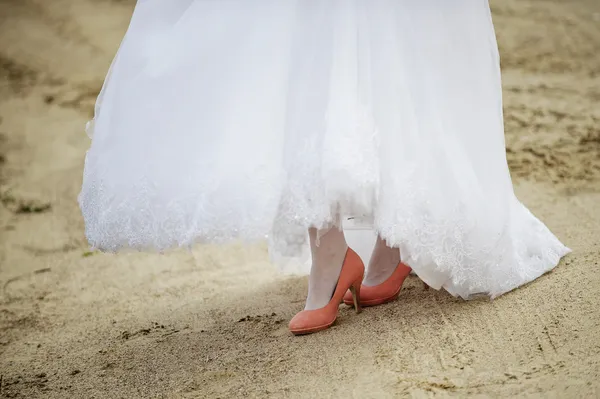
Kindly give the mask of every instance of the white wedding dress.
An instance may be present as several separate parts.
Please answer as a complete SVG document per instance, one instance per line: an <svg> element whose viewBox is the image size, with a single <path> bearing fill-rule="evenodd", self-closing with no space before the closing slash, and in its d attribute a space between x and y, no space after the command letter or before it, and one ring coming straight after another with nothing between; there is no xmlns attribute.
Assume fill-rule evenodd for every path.
<svg viewBox="0 0 600 399"><path fill-rule="evenodd" d="M341 217L361 216L392 245L400 248L402 259L428 284L467 299L476 293L497 296L532 280L552 269L569 250L516 199L505 156L499 58L488 0L139 0L127 33L113 63L97 103L95 119L87 127L93 142L86 158L83 185L79 199L90 245L101 250L116 251L127 248L161 250L203 242L269 240L271 256L286 272L306 272L307 228L324 226Z"/></svg>

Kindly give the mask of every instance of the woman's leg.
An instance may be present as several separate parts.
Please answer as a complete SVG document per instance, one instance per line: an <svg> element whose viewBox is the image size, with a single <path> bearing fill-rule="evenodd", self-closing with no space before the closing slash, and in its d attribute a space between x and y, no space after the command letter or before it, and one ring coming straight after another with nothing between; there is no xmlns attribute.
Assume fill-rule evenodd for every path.
<svg viewBox="0 0 600 399"><path fill-rule="evenodd" d="M389 247L385 241L378 235L377 240L370 259L363 284L367 286L374 286L382 283L390 277L400 262L400 252L398 248Z"/></svg>
<svg viewBox="0 0 600 399"><path fill-rule="evenodd" d="M309 280L308 294L306 303L305 310L312 310L321 308L327 305L331 299L337 283L348 247L346 241L343 231L335 226L324 230L318 230L314 228L309 229L310 244L312 255L312 265Z"/></svg>

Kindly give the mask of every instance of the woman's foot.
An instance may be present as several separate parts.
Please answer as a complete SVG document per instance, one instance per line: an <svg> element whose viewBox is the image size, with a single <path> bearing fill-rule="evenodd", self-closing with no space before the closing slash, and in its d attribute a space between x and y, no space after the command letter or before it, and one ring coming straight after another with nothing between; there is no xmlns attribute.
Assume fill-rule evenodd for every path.
<svg viewBox="0 0 600 399"><path fill-rule="evenodd" d="M365 307L378 305L386 303L396 299L400 292L404 281L411 271L411 268L400 262L400 253L398 248L392 248L386 245L384 240L378 237L377 242L373 251L366 277L363 281L361 288L360 305ZM354 302L351 293L347 292L342 300L348 305L353 306Z"/></svg>
<svg viewBox="0 0 600 399"><path fill-rule="evenodd" d="M327 305L331 299L333 293L337 283L348 248L343 231L335 227L325 230L310 229L309 233L312 256L312 265L309 278L308 293L305 310L310 310L319 309Z"/></svg>
<svg viewBox="0 0 600 399"><path fill-rule="evenodd" d="M390 277L380 284L373 286L361 285L360 297L360 301L359 305L363 307L368 307L383 304L395 300L398 296L401 290L406 277L410 274L411 268L401 263L399 263ZM346 292L343 299L344 303L350 306L356 306L353 297L350 292Z"/></svg>
<svg viewBox="0 0 600 399"><path fill-rule="evenodd" d="M324 231L309 230L310 241L313 261L309 282L308 296L304 310L295 315L289 323L289 329L293 334L298 335L308 334L323 330L331 326L336 321L339 305L346 292L350 290L350 299L359 313L360 309L360 293L361 285L364 275L364 265L359 256L352 250L348 248L343 232L335 227Z"/></svg>
<svg viewBox="0 0 600 399"><path fill-rule="evenodd" d="M289 323L289 329L295 335L301 335L313 333L329 328L336 320L339 309L339 305L346 292L349 290L351 300L357 312L360 312L360 297L361 285L364 275L364 266L362 261L358 255L351 249L347 249L342 264L341 271L337 279L334 289L326 305L317 309L309 310L304 310L295 315Z"/></svg>

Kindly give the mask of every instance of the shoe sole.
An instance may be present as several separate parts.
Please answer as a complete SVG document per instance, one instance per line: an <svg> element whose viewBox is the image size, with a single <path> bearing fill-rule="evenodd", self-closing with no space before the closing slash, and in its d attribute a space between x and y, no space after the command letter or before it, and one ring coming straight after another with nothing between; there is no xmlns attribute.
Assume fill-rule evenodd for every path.
<svg viewBox="0 0 600 399"><path fill-rule="evenodd" d="M332 326L335 322L335 319L333 322L323 325L315 327L305 329L289 330L291 331L293 335L297 336L302 335L306 335L322 331Z"/></svg>
<svg viewBox="0 0 600 399"><path fill-rule="evenodd" d="M379 305L387 303L393 301L397 299L400 293L396 293L396 294L386 298L370 300L371 301L361 301L360 303L361 307L370 307ZM345 304L349 306L354 306L354 302L352 301L347 301L349 302L344 301Z"/></svg>

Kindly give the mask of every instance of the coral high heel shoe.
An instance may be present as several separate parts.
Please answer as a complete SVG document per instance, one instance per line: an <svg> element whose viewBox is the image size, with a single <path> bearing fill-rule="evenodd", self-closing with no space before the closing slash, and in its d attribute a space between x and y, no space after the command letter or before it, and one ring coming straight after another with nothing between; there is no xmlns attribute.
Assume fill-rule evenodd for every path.
<svg viewBox="0 0 600 399"><path fill-rule="evenodd" d="M408 275L409 275L412 269L403 263L399 263L397 267L390 277L381 284L374 286L361 285L361 290L360 305L366 307L380 305L395 300L398 296L401 290L403 283ZM353 297L348 291L343 298L344 303L351 306L353 305Z"/></svg>
<svg viewBox="0 0 600 399"><path fill-rule="evenodd" d="M325 307L314 310L305 310L300 312L293 317L289 324L290 331L295 335L300 335L314 333L328 328L336 321L339 306L345 293L349 290L349 301L353 303L357 313L361 311L360 302L360 295L361 285L364 275L364 266L362 260L352 249L348 248L342 267L338 281L332 297L330 301Z"/></svg>

